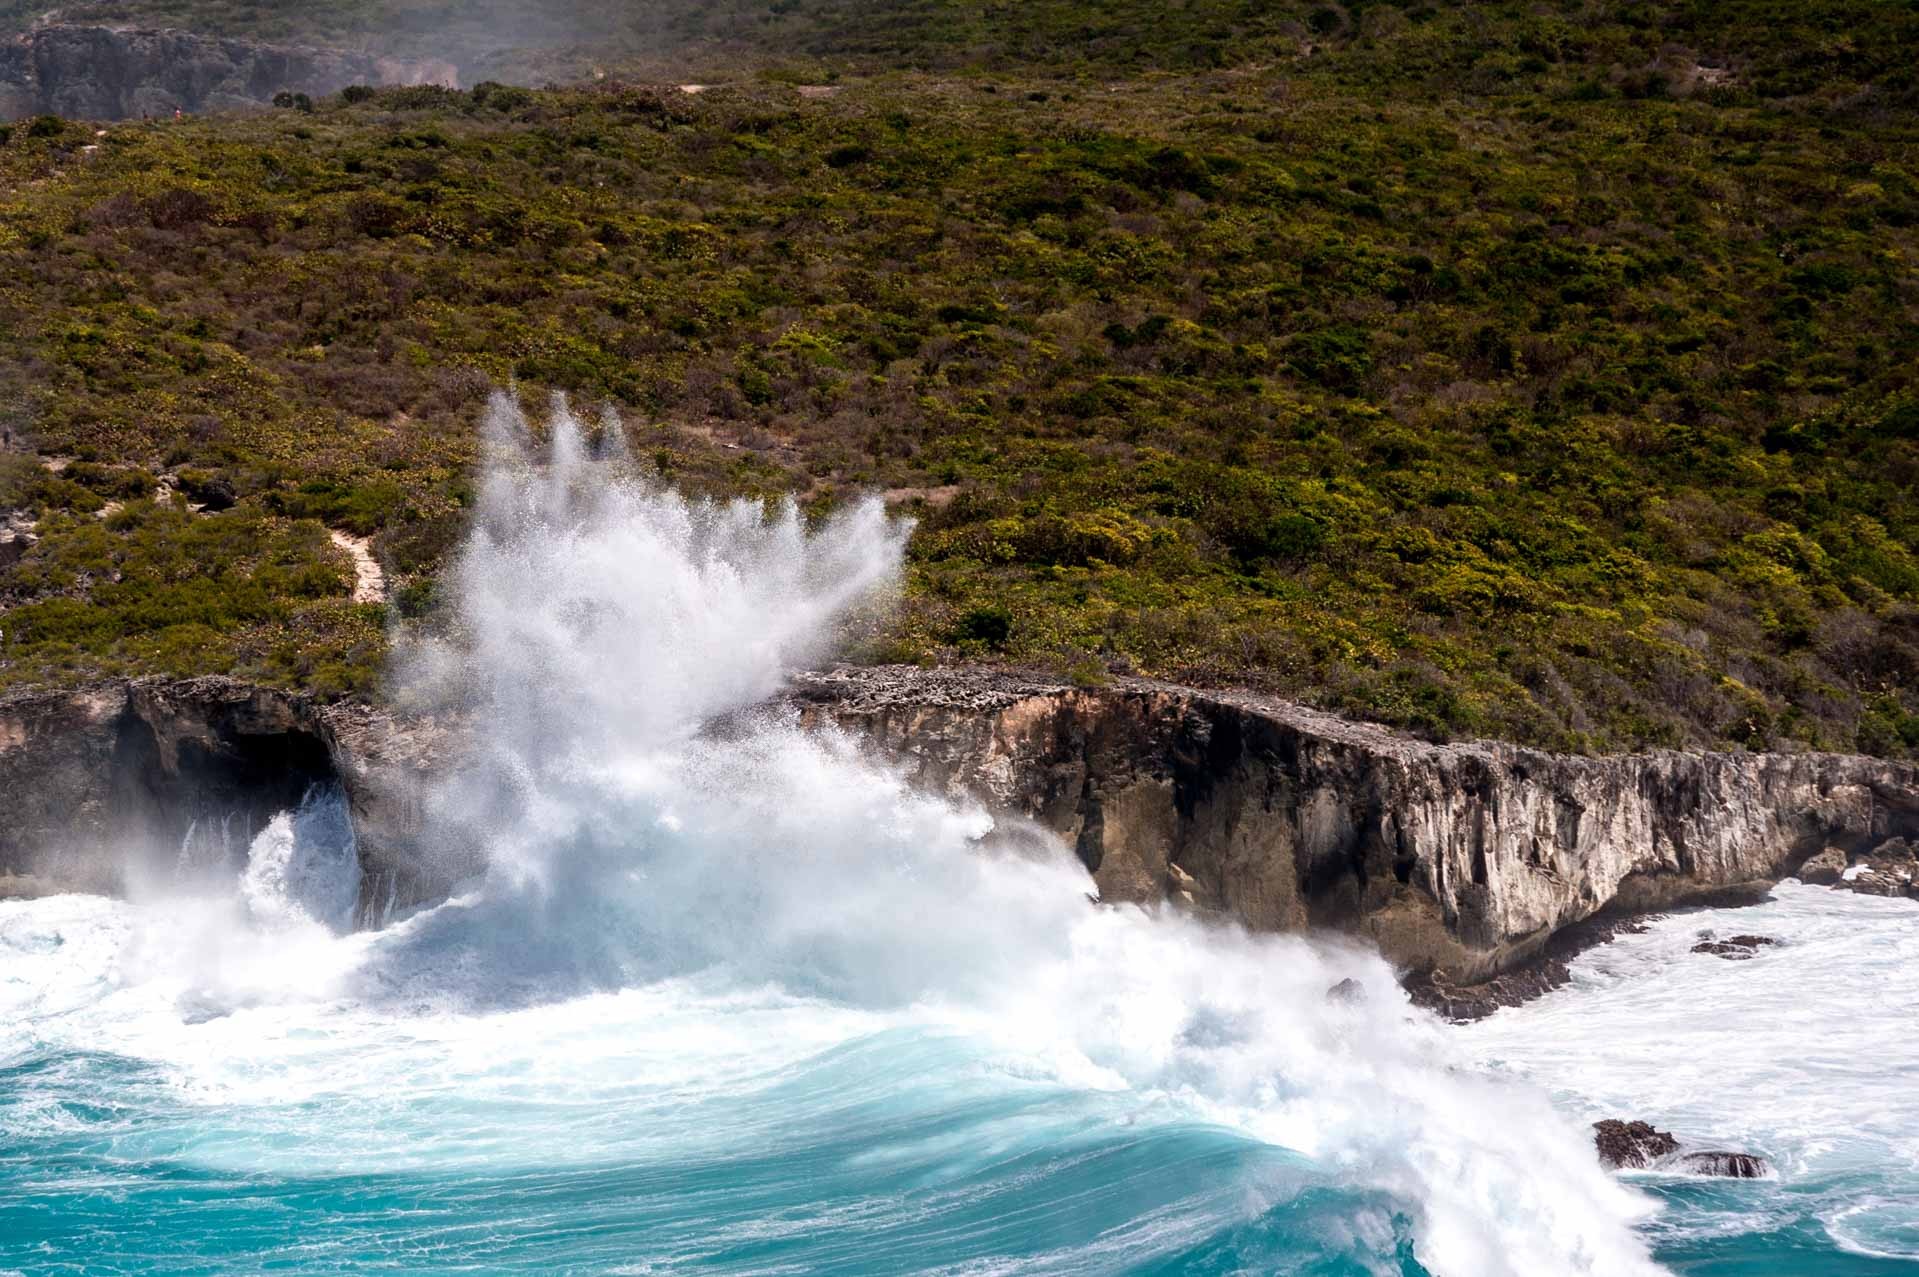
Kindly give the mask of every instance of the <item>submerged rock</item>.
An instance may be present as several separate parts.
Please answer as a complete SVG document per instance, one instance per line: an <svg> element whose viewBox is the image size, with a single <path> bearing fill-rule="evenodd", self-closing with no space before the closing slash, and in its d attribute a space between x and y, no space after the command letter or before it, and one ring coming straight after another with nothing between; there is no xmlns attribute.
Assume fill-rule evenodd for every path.
<svg viewBox="0 0 1919 1277"><path fill-rule="evenodd" d="M1329 1001L1340 1003L1354 1004L1366 1002L1367 997L1364 986L1355 978L1346 977L1328 989L1326 996Z"/></svg>
<svg viewBox="0 0 1919 1277"><path fill-rule="evenodd" d="M1684 1153L1668 1164L1668 1168L1705 1176L1745 1179L1760 1179L1770 1176L1771 1168L1766 1159L1758 1155L1740 1152L1714 1150Z"/></svg>
<svg viewBox="0 0 1919 1277"><path fill-rule="evenodd" d="M1602 1164L1609 1169L1644 1169L1678 1151L1679 1143L1671 1133L1658 1131L1648 1122L1607 1119L1593 1124L1595 1132L1595 1142Z"/></svg>
<svg viewBox="0 0 1919 1277"><path fill-rule="evenodd" d="M1708 932L1690 951L1696 954L1709 954L1732 960L1751 959L1759 948L1779 944L1775 938L1748 934L1737 935L1723 940L1714 939Z"/></svg>

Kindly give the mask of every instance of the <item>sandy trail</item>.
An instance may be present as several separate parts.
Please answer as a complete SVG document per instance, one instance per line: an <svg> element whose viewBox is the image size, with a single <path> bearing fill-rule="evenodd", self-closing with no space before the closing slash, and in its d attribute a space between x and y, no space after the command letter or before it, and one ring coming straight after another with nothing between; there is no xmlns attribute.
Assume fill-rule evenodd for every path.
<svg viewBox="0 0 1919 1277"><path fill-rule="evenodd" d="M373 555L370 538L356 537L343 531L335 529L328 531L333 544L346 553L352 561L355 577L352 599L355 603L380 603L385 601L385 579L383 570Z"/></svg>

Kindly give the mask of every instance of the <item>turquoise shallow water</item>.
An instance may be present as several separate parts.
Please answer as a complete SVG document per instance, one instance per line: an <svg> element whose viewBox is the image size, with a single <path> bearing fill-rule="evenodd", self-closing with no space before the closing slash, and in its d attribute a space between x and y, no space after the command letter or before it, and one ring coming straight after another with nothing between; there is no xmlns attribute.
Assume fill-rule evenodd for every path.
<svg viewBox="0 0 1919 1277"><path fill-rule="evenodd" d="M0 1072L0 1268L34 1273L443 1272L715 1273L1188 1272L1414 1273L1404 1213L1385 1195L1345 1185L1297 1154L1193 1117L1166 1097L1065 1085L1033 1061L947 1027L759 991L743 995L679 983L507 1012L378 1014L324 1002L217 1012L165 985L122 986L118 962L146 919L134 907L71 899L0 906L0 938L26 959L3 984L26 1009ZM121 1051L73 1050L68 1038L117 1038Z"/></svg>
<svg viewBox="0 0 1919 1277"><path fill-rule="evenodd" d="M1283 1154L1213 1130L1167 1128L1133 1132L1070 1117L1071 1104L1038 1096L911 1116L854 1108L804 1148L665 1162L635 1161L580 1167L309 1175L225 1171L197 1163L194 1134L139 1103L99 1101L117 1087L132 1098L155 1085L123 1061L70 1059L11 1069L3 1082L11 1093L42 1087L46 1068L60 1067L86 1099L60 1101L73 1124L62 1137L6 1141L6 1199L0 1210L0 1266L45 1273L298 1271L657 1272L896 1272L944 1269L982 1259L1047 1271L1233 1272L1255 1270L1341 1274L1377 1271L1333 1252L1351 1198L1305 1185ZM1287 1199L1235 1224L1249 1191ZM246 1126L250 1118L238 1113L198 1119L209 1128ZM1030 1123L1030 1141L1008 1142L1007 1124ZM178 1143L170 1157L154 1146Z"/></svg>
<svg viewBox="0 0 1919 1277"><path fill-rule="evenodd" d="M149 918L136 906L74 898L0 906L0 940L13 950L1 985L19 1009L0 1071L0 1271L53 1274L311 1272L906 1273L1418 1274L1419 1203L1231 1126L1204 1121L1165 1094L1064 1083L1055 1071L949 1023L686 981L500 1012L368 1009L337 1000L216 1008L166 982L128 983L127 959ZM1723 1277L1870 1277L1916 1272L1914 1262L1847 1252L1821 1224L1836 1203L1871 1206L1880 1244L1897 1244L1898 1217L1914 1214L1897 1176L1818 1171L1755 1184L1640 1178L1665 1209L1639 1226L1667 1271ZM1521 1011L1497 1047L1509 1055L1528 1020ZM73 1038L111 1040L116 1050L75 1049Z"/></svg>

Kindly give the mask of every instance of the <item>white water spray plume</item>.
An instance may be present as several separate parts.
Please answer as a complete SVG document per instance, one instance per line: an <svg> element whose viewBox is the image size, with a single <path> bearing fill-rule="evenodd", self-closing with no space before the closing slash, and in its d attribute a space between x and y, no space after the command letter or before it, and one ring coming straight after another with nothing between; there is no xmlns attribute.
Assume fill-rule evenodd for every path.
<svg viewBox="0 0 1919 1277"><path fill-rule="evenodd" d="M737 1192L768 1150L790 1152L795 1198L752 1224L762 1238L783 1219L824 1247L835 1225L805 1207L808 1183L857 1171L937 1219L969 1176L1010 1175L994 1194L1115 1145L1191 1131L1258 1154L1230 1185L1207 1187L1207 1163L1166 1160L1144 1178L1084 1188L1076 1209L1123 1212L1095 1235L1024 1253L987 1248L966 1272L1105 1272L1139 1268L1284 1211L1292 1240L1242 1252L1257 1270L1488 1277L1637 1277L1660 1272L1633 1227L1650 1201L1600 1170L1591 1143L1532 1089L1491 1080L1468 1062L1440 1023L1411 1008L1380 958L1347 943L1249 933L1165 908L1091 905L1087 870L1053 839L998 838L988 812L915 791L852 739L764 706L790 669L828 654L838 626L897 586L909 527L867 499L810 528L793 506L689 501L634 470L606 421L596 444L562 402L548 414L543 447L511 399L497 396L487 416L489 459L473 531L451 579L457 621L446 641L415 652L406 667L420 695L465 694L473 744L426 805L440 840L469 840L483 869L454 899L375 932L335 936L288 975L275 1009L254 981L213 1053L147 1003L87 1021L106 1049L164 1057L200 1094L261 1085L236 1059L301 1092L355 1098L330 1112L322 1153L282 1131L275 1144L339 1168L535 1160L541 1168L657 1157L734 1166ZM313 881L336 857L303 852L298 834L338 830L315 812L269 832L245 887L255 928L337 926L340 885ZM840 1207L873 1225L871 1247L840 1250L836 1270L909 1271L929 1240L884 1242L875 1187ZM144 986L171 997L202 978L167 974L164 944ZM501 1134L491 1101L529 1106L528 1133ZM307 901L280 918L265 898L291 889ZM730 1254L701 1233L683 1254ZM1329 999L1330 987L1350 977L1365 996ZM1061 1201L1034 1202L1035 1220L1061 1219Z"/></svg>
<svg viewBox="0 0 1919 1277"><path fill-rule="evenodd" d="M511 401L497 397L487 419L493 457L473 537L454 576L465 647L463 681L481 697L482 748L439 801L439 810L485 810L489 881L470 896L400 929L383 967L460 971L463 996L512 1001L691 975L950 1021L1081 1085L1131 1092L1288 1147L1336 1177L1386 1194L1406 1211L1418 1258L1437 1273L1467 1275L1655 1272L1628 1224L1648 1207L1598 1169L1589 1143L1534 1094L1486 1082L1461 1066L1438 1024L1409 1008L1383 961L1349 946L1251 934L1158 909L1090 906L1091 876L1060 844L1001 846L987 813L916 792L844 736L764 712L707 735L701 725L760 706L794 665L823 655L836 620L897 582L909 529L869 498L809 531L792 505L697 504L630 472L589 464L578 421L556 400L543 465L534 463L529 426ZM1358 1004L1327 999L1328 987L1350 975L1368 991Z"/></svg>

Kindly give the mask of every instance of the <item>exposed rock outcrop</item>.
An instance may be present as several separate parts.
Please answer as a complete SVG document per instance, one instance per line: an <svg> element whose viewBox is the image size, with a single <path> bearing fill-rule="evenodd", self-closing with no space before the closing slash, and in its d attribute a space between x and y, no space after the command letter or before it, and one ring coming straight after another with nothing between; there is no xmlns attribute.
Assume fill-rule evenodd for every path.
<svg viewBox="0 0 1919 1277"><path fill-rule="evenodd" d="M1709 933L1691 948L1691 953L1714 955L1730 960L1741 960L1753 958L1760 948L1777 945L1778 941L1770 937L1746 934L1733 936L1723 940L1713 938Z"/></svg>
<svg viewBox="0 0 1919 1277"><path fill-rule="evenodd" d="M1647 1122L1608 1119L1593 1123L1595 1142L1601 1163L1609 1170L1650 1169L1714 1177L1749 1179L1767 1178L1772 1172L1769 1163L1760 1155L1722 1150L1700 1150L1682 1153L1680 1141L1669 1132L1659 1131Z"/></svg>
<svg viewBox="0 0 1919 1277"><path fill-rule="evenodd" d="M1564 756L1497 743L1433 744L1268 698L1124 679L1094 690L1005 673L897 668L836 669L798 679L793 696L806 715L864 733L903 759L916 782L969 795L1047 824L1074 846L1108 901L1159 901L1173 895L1260 929L1338 928L1368 937L1401 967L1466 983L1527 963L1562 930L1603 913L1627 915L1681 905L1752 899L1826 847L1861 848L1919 829L1919 775L1912 766L1841 754L1662 753L1596 758Z"/></svg>
<svg viewBox="0 0 1919 1277"><path fill-rule="evenodd" d="M1849 857L1844 849L1836 847L1827 847L1814 856L1801 866L1798 875L1803 882L1813 885L1832 885L1838 882L1849 865Z"/></svg>
<svg viewBox="0 0 1919 1277"><path fill-rule="evenodd" d="M1868 849L1919 831L1919 781L1912 767L1848 755L1660 754L1604 758L1563 757L1499 744L1436 745L1274 700L1131 680L1092 690L987 670L839 669L798 678L789 699L803 720L837 722L901 758L917 783L977 798L1055 830L1079 854L1107 901L1169 902L1269 930L1335 928L1372 939L1443 1012L1463 1018L1526 998L1565 979L1564 959L1638 913L1679 904L1754 897L1823 848ZM78 691L0 696L0 872L47 889L126 890L130 876L170 864L195 821L224 820L237 843L316 781L338 781L351 797L365 873L365 910L434 899L476 868L472 838L449 834L447 847L424 845L423 781L449 755L459 724L396 720L369 706L327 705L222 679L129 681ZM1464 987L1522 966L1501 983Z"/></svg>
<svg viewBox="0 0 1919 1277"><path fill-rule="evenodd" d="M1648 1122L1607 1119L1594 1123L1595 1142L1602 1164L1609 1169L1644 1169L1677 1152L1680 1144L1671 1133L1658 1131Z"/></svg>
<svg viewBox="0 0 1919 1277"><path fill-rule="evenodd" d="M274 814L297 804L313 784L340 783L351 801L365 874L365 903L423 899L454 878L419 847L418 777L431 766L439 736L431 723L411 723L403 730L381 712L360 705L321 705L304 697L221 678L122 681L74 691L16 693L0 697L0 880L13 895L76 890L121 894L173 871L190 840L239 860L255 834Z"/></svg>
<svg viewBox="0 0 1919 1277"><path fill-rule="evenodd" d="M1870 895L1919 898L1919 860L1909 839L1897 837L1885 841L1870 851L1853 855L1850 864L1832 884L1836 888Z"/></svg>
<svg viewBox="0 0 1919 1277"><path fill-rule="evenodd" d="M176 30L132 30L90 25L46 25L0 43L0 120L43 114L90 119L115 119L266 105L278 92L323 96L350 85L456 84L458 71L449 63L410 62L353 52L204 36Z"/></svg>
<svg viewBox="0 0 1919 1277"><path fill-rule="evenodd" d="M18 562L38 541L32 521L18 512L10 512L0 519L0 568L8 567Z"/></svg>

